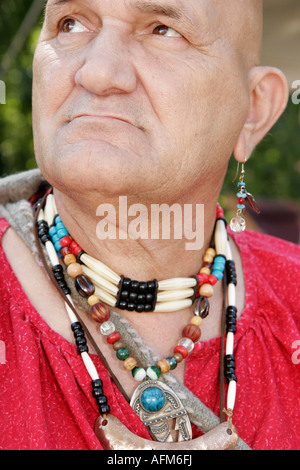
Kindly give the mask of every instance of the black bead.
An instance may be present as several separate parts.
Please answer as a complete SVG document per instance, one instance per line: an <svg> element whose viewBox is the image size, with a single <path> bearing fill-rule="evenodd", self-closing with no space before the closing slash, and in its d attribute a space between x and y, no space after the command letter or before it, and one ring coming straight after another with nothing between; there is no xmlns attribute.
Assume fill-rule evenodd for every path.
<svg viewBox="0 0 300 470"><path fill-rule="evenodd" d="M123 288L128 290L129 289L131 284L131 280L128 278L123 278L122 282L122 286Z"/></svg>
<svg viewBox="0 0 300 470"><path fill-rule="evenodd" d="M63 273L63 267L60 265L54 265L52 268L52 270L54 274L57 273Z"/></svg>
<svg viewBox="0 0 300 470"><path fill-rule="evenodd" d="M84 352L88 352L89 350L87 345L79 345L77 349L78 349L79 354L82 354Z"/></svg>
<svg viewBox="0 0 300 470"><path fill-rule="evenodd" d="M119 304L117 305L120 309L125 310L127 309L127 302L125 301L121 301L117 303Z"/></svg>
<svg viewBox="0 0 300 470"><path fill-rule="evenodd" d="M47 234L45 235L43 235L40 239L43 245L44 243L44 245L49 241L51 241L51 237Z"/></svg>
<svg viewBox="0 0 300 470"><path fill-rule="evenodd" d="M120 297L125 300L127 300L129 296L129 291L125 290L123 292L122 290Z"/></svg>
<svg viewBox="0 0 300 470"><path fill-rule="evenodd" d="M99 410L100 414L109 414L110 412L110 406L106 404L105 405L101 405L99 406Z"/></svg>
<svg viewBox="0 0 300 470"><path fill-rule="evenodd" d="M84 337L85 335L84 331L79 329L77 330L75 330L74 335L75 339L76 338Z"/></svg>
<svg viewBox="0 0 300 470"><path fill-rule="evenodd" d="M145 313L146 312L149 312L153 310L153 306L150 304L146 304L144 308Z"/></svg>
<svg viewBox="0 0 300 470"><path fill-rule="evenodd" d="M63 287L62 289L65 295L71 295L71 291L69 287L65 286L67 287Z"/></svg>
<svg viewBox="0 0 300 470"><path fill-rule="evenodd" d="M100 388L94 388L92 393L95 398L100 397L104 396L103 395L103 389L99 387Z"/></svg>
<svg viewBox="0 0 300 470"><path fill-rule="evenodd" d="M145 294L147 291L148 287L146 282L141 282L139 285L139 291L141 294Z"/></svg>
<svg viewBox="0 0 300 470"><path fill-rule="evenodd" d="M136 310L135 309L135 303L129 302L127 304L127 310L132 311Z"/></svg>
<svg viewBox="0 0 300 470"><path fill-rule="evenodd" d="M155 281L151 281L147 282L147 284L148 292L154 292L157 286L157 281L153 280Z"/></svg>
<svg viewBox="0 0 300 470"><path fill-rule="evenodd" d="M87 343L87 341L84 335L80 335L82 336L78 336L74 339L76 339L76 344L78 347L81 346L85 346Z"/></svg>
<svg viewBox="0 0 300 470"><path fill-rule="evenodd" d="M100 379L95 379L97 380L93 380L92 383L92 387L95 388L102 388L103 386L103 381Z"/></svg>
<svg viewBox="0 0 300 470"><path fill-rule="evenodd" d="M136 306L136 310L138 313L142 313L145 309L145 305L143 304L139 304Z"/></svg>
<svg viewBox="0 0 300 470"><path fill-rule="evenodd" d="M136 302L138 297L138 294L135 292L130 292L129 297L129 301L134 302Z"/></svg>
<svg viewBox="0 0 300 470"><path fill-rule="evenodd" d="M85 254L85 253L82 249L78 254L76 258L76 262L80 264L82 264L81 260L80 259L83 254Z"/></svg>
<svg viewBox="0 0 300 470"><path fill-rule="evenodd" d="M131 281L130 288L131 291L134 292L138 292L140 283L138 281L134 280L135 281Z"/></svg>
<svg viewBox="0 0 300 470"><path fill-rule="evenodd" d="M103 395L103 396L96 397L96 402L98 406L104 405L107 404L107 397Z"/></svg>
<svg viewBox="0 0 300 470"><path fill-rule="evenodd" d="M83 330L82 326L80 322L75 322L71 324L71 328L73 332L79 329Z"/></svg>

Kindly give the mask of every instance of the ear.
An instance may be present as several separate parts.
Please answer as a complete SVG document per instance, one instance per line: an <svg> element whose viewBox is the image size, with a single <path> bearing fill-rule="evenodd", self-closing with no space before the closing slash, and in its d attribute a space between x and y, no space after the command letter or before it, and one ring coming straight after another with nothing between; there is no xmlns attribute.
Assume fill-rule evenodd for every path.
<svg viewBox="0 0 300 470"><path fill-rule="evenodd" d="M249 93L250 98L248 115L233 152L235 159L239 162L243 163L247 161L256 146L265 136L277 121L286 108L289 97L289 88L287 80L285 76L279 69L271 67L255 67L251 69L249 76Z"/></svg>

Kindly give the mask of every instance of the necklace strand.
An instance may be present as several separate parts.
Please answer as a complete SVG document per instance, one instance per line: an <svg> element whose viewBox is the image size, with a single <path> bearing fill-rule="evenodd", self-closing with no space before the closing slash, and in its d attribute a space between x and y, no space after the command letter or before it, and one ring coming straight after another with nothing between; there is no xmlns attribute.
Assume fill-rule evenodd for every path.
<svg viewBox="0 0 300 470"><path fill-rule="evenodd" d="M205 272L199 273L200 278L197 278L197 296L202 285L212 285L208 279L211 275L222 280L222 273L225 266L227 283L227 301L228 305L226 316L226 347L224 361L224 373L228 385L227 398L227 405L224 411L231 424L236 395L236 383L234 349L234 335L236 331L236 278L235 267L230 247L223 213L218 205L215 232L215 245L219 258L225 260L223 268L215 263L212 273ZM71 325L78 351L92 380L93 395L98 406L100 414L105 418L111 411L103 391L103 384L89 355L84 330L75 313L75 307L71 296L71 292L66 283L60 260L63 256L61 252L65 247L60 248L60 256L57 249L53 244L53 239L49 234L49 223L53 227L53 221L58 215L52 202L51 216L49 208L44 210L41 206L41 201L38 201L37 206L38 211L37 220L37 228L41 242L45 247L50 260L54 277L66 298L65 306ZM157 373L166 372L176 367L173 358L168 358L156 366L150 366L140 380L144 380L148 372L148 377L157 379ZM177 359L182 360L178 355L185 356L186 352L191 353L194 347L194 341L190 338L182 337L189 340L188 347L181 345L184 349L174 351L174 354L178 354ZM109 342L114 345L119 339L117 332L113 331L108 335ZM199 297L194 317L201 318L200 311L202 296ZM80 252L79 262L84 253L77 244L77 258ZM139 375L141 369L134 365L133 369L137 368L135 375ZM64 257L76 253L70 253L64 250ZM124 358L122 350L121 356L124 363L130 356ZM200 327L196 323L188 326ZM69 237L68 233L58 241L65 237Z"/></svg>

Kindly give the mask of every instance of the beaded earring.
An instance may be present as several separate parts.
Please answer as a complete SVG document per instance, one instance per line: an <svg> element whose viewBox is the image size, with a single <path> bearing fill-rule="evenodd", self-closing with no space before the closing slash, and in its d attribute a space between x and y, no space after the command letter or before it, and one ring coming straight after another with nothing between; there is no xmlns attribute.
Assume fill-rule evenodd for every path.
<svg viewBox="0 0 300 470"><path fill-rule="evenodd" d="M246 203L259 215L260 211L253 195L246 190L246 184L244 180L245 176L245 163L242 163L242 166L239 179L237 186L238 191L236 195L238 199L237 205L237 209L235 217L230 221L230 227L233 232L238 233L243 232L246 228L246 221L242 215L244 215L246 211ZM239 168L239 164L238 162L237 175Z"/></svg>

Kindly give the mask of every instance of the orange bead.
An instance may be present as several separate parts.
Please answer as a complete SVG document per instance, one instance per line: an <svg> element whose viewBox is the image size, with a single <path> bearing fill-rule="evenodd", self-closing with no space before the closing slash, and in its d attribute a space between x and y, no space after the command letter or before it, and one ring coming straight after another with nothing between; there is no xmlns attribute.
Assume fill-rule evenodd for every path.
<svg viewBox="0 0 300 470"><path fill-rule="evenodd" d="M208 248L206 252L206 254L213 257L213 259L216 255L216 251L212 248Z"/></svg>
<svg viewBox="0 0 300 470"><path fill-rule="evenodd" d="M69 265L67 269L67 272L70 277L75 279L77 276L82 275L83 272L82 267L79 263L73 263Z"/></svg>
<svg viewBox="0 0 300 470"><path fill-rule="evenodd" d="M133 370L137 365L137 361L132 357L128 357L123 363L125 369L129 371Z"/></svg>
<svg viewBox="0 0 300 470"><path fill-rule="evenodd" d="M88 299L88 303L91 307L95 305L100 302L98 297L95 295L91 295Z"/></svg>
<svg viewBox="0 0 300 470"><path fill-rule="evenodd" d="M203 258L203 262L209 263L213 263L214 258L211 256L206 254Z"/></svg>
<svg viewBox="0 0 300 470"><path fill-rule="evenodd" d="M213 287L209 284L203 284L200 288L199 292L200 296L209 298L212 297L213 293Z"/></svg>
<svg viewBox="0 0 300 470"><path fill-rule="evenodd" d="M169 361L166 360L168 359L162 359L157 362L157 366L161 371L161 373L165 373L169 371L170 369L170 365Z"/></svg>
<svg viewBox="0 0 300 470"><path fill-rule="evenodd" d="M72 254L67 254L64 258L64 262L66 266L68 266L73 263L76 263L76 257Z"/></svg>
<svg viewBox="0 0 300 470"><path fill-rule="evenodd" d="M201 273L205 274L210 275L211 271L209 268L205 267L203 267L202 269L201 267L200 273Z"/></svg>
<svg viewBox="0 0 300 470"><path fill-rule="evenodd" d="M190 323L193 325L195 325L199 327L200 327L203 321L203 320L200 316L194 315L196 316L192 316L194 317L192 318Z"/></svg>

